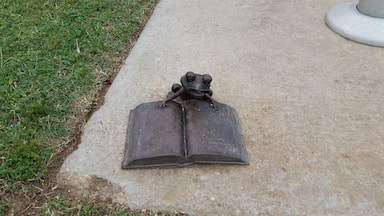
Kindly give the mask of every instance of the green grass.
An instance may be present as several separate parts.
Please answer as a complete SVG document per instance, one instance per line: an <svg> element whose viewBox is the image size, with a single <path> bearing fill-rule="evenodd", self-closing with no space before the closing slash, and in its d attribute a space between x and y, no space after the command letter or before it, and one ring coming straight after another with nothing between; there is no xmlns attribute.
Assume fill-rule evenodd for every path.
<svg viewBox="0 0 384 216"><path fill-rule="evenodd" d="M14 183L33 181L42 177L46 172L47 163L57 147L53 140L61 140L68 135L68 125L82 109L76 102L79 98L89 96L102 86L103 81L111 74L112 68L118 64L116 58L123 49L123 45L130 40L148 11L154 4L156 0L105 0L101 1L89 0L78 1L70 0L3 0L0 4L0 162L0 181L2 193ZM0 198L0 212L9 205Z"/></svg>
<svg viewBox="0 0 384 216"><path fill-rule="evenodd" d="M63 200L55 199L44 204L40 212L40 215L102 215L100 216L105 215L106 212L103 208L96 204L90 204L79 202L72 203L68 204L67 202Z"/></svg>
<svg viewBox="0 0 384 216"><path fill-rule="evenodd" d="M59 215L78 215L83 216L87 215L98 216L103 216L107 215L114 216L136 216L155 215L148 212L143 213L139 212L134 212L118 207L114 207L106 208L94 203L88 203L80 201L67 201L59 199L54 199L44 204L39 214L43 216L48 215L46 216Z"/></svg>
<svg viewBox="0 0 384 216"><path fill-rule="evenodd" d="M4 200L0 200L0 216L1 214L1 213L5 211L8 207L9 204Z"/></svg>

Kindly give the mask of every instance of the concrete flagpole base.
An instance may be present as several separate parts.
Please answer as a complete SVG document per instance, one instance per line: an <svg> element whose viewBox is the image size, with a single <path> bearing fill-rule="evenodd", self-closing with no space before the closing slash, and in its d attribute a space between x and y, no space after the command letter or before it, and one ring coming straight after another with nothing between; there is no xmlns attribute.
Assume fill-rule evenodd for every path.
<svg viewBox="0 0 384 216"><path fill-rule="evenodd" d="M344 37L360 43L376 46L384 47L384 18L381 18L372 16L368 16L360 12L357 8L357 4L355 2L351 3L344 3L337 5L330 9L326 15L326 24L334 31Z"/></svg>

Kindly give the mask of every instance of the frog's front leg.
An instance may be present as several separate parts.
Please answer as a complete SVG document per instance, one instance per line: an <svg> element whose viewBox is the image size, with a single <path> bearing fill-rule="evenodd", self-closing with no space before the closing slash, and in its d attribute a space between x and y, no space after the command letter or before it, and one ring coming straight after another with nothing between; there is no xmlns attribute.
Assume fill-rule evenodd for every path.
<svg viewBox="0 0 384 216"><path fill-rule="evenodd" d="M184 90L184 89L181 85L177 84L173 84L172 87L172 91L168 93L167 98L158 106L161 108L167 107L167 102L174 100L176 98L182 94L183 94Z"/></svg>
<svg viewBox="0 0 384 216"><path fill-rule="evenodd" d="M205 94L205 95L210 101L213 107L213 111L218 111L218 109L217 102L211 97L212 93L208 94Z"/></svg>

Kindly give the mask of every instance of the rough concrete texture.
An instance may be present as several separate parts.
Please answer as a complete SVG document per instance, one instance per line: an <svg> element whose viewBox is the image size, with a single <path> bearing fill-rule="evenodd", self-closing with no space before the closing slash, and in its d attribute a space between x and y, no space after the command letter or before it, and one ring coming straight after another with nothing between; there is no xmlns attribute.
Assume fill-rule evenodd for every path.
<svg viewBox="0 0 384 216"><path fill-rule="evenodd" d="M384 215L384 100L384 49L360 44L344 39L325 26L324 17L329 8L337 4L338 0L275 1L231 0L163 0L158 5L153 15L107 94L103 107L93 115L85 127L81 143L78 149L66 159L58 176L59 181L72 192L85 196L105 198L137 208L186 212L193 215ZM141 103L164 99L173 83L189 70L199 73L210 73L213 77L212 87L215 100L233 106L237 111L250 161L250 166L208 166L168 169L121 170L120 165L122 158L129 110Z"/></svg>

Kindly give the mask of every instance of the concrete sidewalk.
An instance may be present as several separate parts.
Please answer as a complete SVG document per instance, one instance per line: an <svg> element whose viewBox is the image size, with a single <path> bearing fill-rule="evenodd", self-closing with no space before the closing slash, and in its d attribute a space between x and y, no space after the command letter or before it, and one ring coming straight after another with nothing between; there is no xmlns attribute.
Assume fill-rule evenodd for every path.
<svg viewBox="0 0 384 216"><path fill-rule="evenodd" d="M324 17L329 8L341 2L336 0L274 1L232 0L161 0L153 15L107 94L102 108L94 114L86 126L79 148L66 159L58 176L59 182L71 192L79 195L109 199L136 208L186 212L194 215L384 215L384 69L384 49L360 44L344 39L330 30L324 23ZM120 164L122 160L129 110L141 103L164 99L172 84L179 81L180 77L190 70L199 73L209 73L213 76L212 89L216 100L234 107L237 111L250 162L250 166L209 166L169 169L121 170Z"/></svg>

